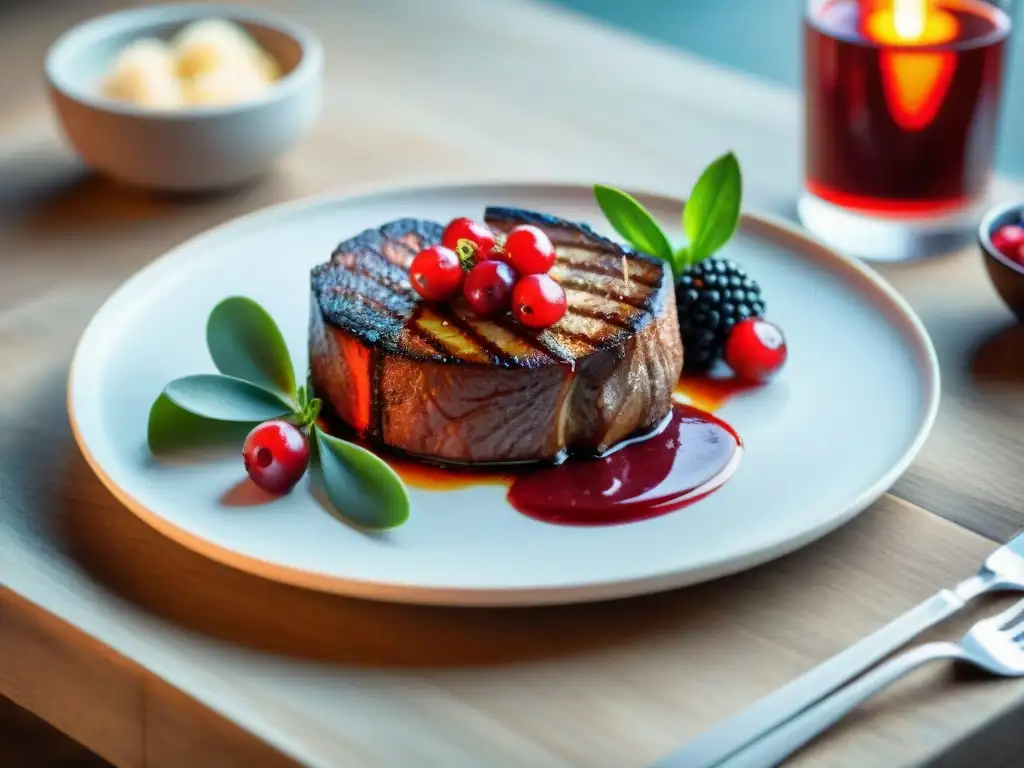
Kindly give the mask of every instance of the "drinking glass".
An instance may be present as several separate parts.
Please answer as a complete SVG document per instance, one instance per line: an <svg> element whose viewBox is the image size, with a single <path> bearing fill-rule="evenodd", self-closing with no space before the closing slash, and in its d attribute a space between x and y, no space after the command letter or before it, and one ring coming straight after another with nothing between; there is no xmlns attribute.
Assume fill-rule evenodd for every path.
<svg viewBox="0 0 1024 768"><path fill-rule="evenodd" d="M839 250L867 259L898 261L950 250L967 243L986 201L994 155L1004 69L1004 51L1011 26L1011 0L808 0L804 22L805 118L804 190L797 207L803 225Z"/></svg>

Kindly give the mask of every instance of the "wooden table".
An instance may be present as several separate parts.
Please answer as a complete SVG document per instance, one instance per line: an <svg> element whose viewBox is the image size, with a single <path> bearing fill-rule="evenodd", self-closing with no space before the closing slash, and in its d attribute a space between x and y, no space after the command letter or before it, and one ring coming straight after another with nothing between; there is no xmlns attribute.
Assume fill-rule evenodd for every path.
<svg viewBox="0 0 1024 768"><path fill-rule="evenodd" d="M159 536L117 504L87 469L71 438L64 403L67 368L78 334L101 302L122 280L172 245L218 222L276 201L373 182L497 178L584 180L683 195L707 160L730 147L741 156L749 207L789 215L799 181L799 99L786 92L524 0L278 2L321 33L328 46L327 109L314 134L282 161L274 174L232 196L173 201L140 194L87 175L62 146L42 96L37 65L48 42L73 21L117 3L24 3L0 13L0 317L0 691L118 766L566 766L642 766L947 585L973 573L982 557L1018 529L1024 477L1018 470L1024 420L1024 336L988 286L976 252L882 270L918 309L939 348L944 378L943 410L924 452L893 490L856 521L806 550L749 573L687 590L608 604L537 610L436 610L353 601L268 583L207 561ZM1019 764L1021 747L1011 739L1024 711L1024 683L954 679L946 667L917 673L792 760L793 765L850 766ZM940 629L947 637L1006 601L993 599Z"/></svg>

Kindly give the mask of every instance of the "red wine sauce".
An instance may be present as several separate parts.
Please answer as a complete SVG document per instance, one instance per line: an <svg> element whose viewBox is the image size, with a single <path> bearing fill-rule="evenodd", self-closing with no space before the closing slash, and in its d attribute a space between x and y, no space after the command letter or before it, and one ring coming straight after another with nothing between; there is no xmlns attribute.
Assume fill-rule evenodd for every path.
<svg viewBox="0 0 1024 768"><path fill-rule="evenodd" d="M737 469L742 453L742 441L729 425L710 414L687 405L676 404L661 431L645 439L626 443L606 456L595 459L571 459L558 466L534 470L516 476L508 492L508 500L516 510L535 519L554 524L587 526L621 524L656 517L692 504L722 486Z"/></svg>

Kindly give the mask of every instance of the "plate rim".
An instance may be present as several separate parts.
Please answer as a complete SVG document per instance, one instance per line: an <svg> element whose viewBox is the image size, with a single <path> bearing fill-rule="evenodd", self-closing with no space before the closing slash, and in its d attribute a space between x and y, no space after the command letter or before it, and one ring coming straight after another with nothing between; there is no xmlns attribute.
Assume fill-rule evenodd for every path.
<svg viewBox="0 0 1024 768"><path fill-rule="evenodd" d="M917 431L900 458L870 486L849 502L840 515L767 546L748 547L726 561L717 561L682 571L659 572L632 579L607 579L548 587L442 587L337 577L266 561L219 546L180 527L137 501L113 480L90 449L75 414L76 374L105 314L116 301L181 252L195 249L206 238L214 238L223 230L268 217L276 218L328 205L352 205L375 197L481 190L573 194L592 187L590 182L514 179L455 179L376 183L350 188L344 192L330 191L268 205L228 219L184 239L127 277L108 295L89 320L76 343L67 378L66 404L72 435L87 464L107 490L130 512L170 540L214 561L248 574L297 587L348 597L406 604L472 607L520 607L595 602L626 598L694 585L754 568L796 551L841 528L887 492L915 461L927 440L937 418L941 397L941 372L935 347L924 325L907 300L874 268L837 250L782 217L753 208L743 211L739 230L752 229L755 236L764 237L767 231L789 248L812 249L825 255L836 273L847 282L852 275L870 289L856 288L860 293L876 292L899 316L889 321L917 354L924 403ZM626 188L637 199L682 205L685 199L668 193Z"/></svg>

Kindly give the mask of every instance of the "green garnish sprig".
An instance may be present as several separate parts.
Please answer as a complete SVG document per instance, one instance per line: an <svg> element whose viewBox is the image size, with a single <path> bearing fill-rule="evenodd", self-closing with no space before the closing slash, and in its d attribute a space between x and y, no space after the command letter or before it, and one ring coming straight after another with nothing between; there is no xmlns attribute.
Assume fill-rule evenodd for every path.
<svg viewBox="0 0 1024 768"><path fill-rule="evenodd" d="M389 465L367 449L324 432L317 422L323 402L313 394L311 385L297 386L292 361L281 331L264 307L246 297L229 297L218 304L209 315L206 330L207 347L218 373L186 376L169 382L150 408L147 436L149 448L154 455L223 443L225 439L236 441L240 451L243 437L257 424L270 419L284 419L296 424L308 434L312 455L310 471L315 472L335 516L361 529L377 531L398 527L408 519L410 504L406 486Z"/></svg>
<svg viewBox="0 0 1024 768"><path fill-rule="evenodd" d="M728 242L736 230L740 218L742 191L742 177L738 161L731 151L714 160L700 175L682 211L682 227L687 240L686 244L676 249L653 216L631 195L615 188L599 184L594 186L594 193L598 204L613 228L635 249L665 261L671 265L674 277L678 277L690 267L712 255Z"/></svg>

